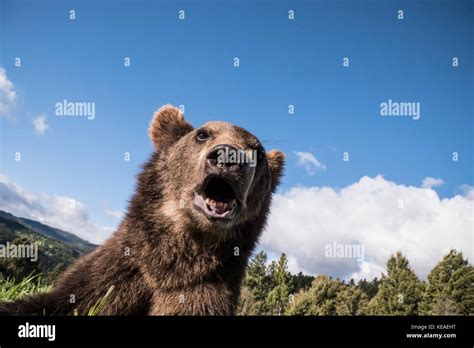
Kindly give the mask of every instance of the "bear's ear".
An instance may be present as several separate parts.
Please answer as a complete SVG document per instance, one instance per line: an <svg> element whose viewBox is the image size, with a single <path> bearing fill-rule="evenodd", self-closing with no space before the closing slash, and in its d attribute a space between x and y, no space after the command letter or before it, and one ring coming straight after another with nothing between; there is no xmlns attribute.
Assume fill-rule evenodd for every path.
<svg viewBox="0 0 474 348"><path fill-rule="evenodd" d="M273 193L280 182L281 177L283 173L285 162L285 155L281 152L276 150L272 150L267 153L267 159L271 173L272 178L271 183L271 187Z"/></svg>
<svg viewBox="0 0 474 348"><path fill-rule="evenodd" d="M171 105L165 105L158 110L154 114L148 130L149 136L157 150L162 150L168 147L185 135L193 130L193 127L185 120L183 115L179 109L174 107Z"/></svg>

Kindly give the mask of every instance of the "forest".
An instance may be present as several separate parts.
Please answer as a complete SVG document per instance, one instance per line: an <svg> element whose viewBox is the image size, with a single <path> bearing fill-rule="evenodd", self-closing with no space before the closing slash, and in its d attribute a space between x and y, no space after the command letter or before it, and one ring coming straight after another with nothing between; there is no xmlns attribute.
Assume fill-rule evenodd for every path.
<svg viewBox="0 0 474 348"><path fill-rule="evenodd" d="M474 268L460 252L451 249L430 272L426 281L420 280L410 266L408 259L399 251L390 257L386 265L386 272L381 277L370 280L346 281L324 275L311 276L300 273L292 275L288 270L288 259L283 253L278 260L269 263L265 252L258 252L250 262L242 287L238 311L238 315L313 315L322 316L387 315L406 316L429 315L474 315Z"/></svg>

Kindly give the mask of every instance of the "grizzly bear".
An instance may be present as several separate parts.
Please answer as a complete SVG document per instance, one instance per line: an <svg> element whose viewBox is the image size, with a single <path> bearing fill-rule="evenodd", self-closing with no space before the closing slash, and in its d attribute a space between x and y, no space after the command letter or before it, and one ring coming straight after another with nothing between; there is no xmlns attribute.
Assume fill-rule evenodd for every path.
<svg viewBox="0 0 474 348"><path fill-rule="evenodd" d="M273 193L279 183L284 164L284 155L278 151L266 152L258 139L243 128L224 122L208 122L196 130L185 120L179 109L166 105L154 114L148 131L155 149L152 156L143 166L135 191L123 220L115 233L94 251L80 258L59 277L51 292L0 305L1 314L38 315L85 315L102 300L101 315L233 315L236 308L241 284L248 260L265 226Z"/></svg>

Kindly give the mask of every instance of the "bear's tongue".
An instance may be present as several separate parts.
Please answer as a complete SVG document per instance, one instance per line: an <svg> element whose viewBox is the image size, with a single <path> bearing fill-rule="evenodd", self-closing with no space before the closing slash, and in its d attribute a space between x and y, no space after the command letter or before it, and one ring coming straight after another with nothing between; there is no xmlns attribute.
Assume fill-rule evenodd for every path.
<svg viewBox="0 0 474 348"><path fill-rule="evenodd" d="M219 215L221 215L227 212L232 208L234 201L234 200L230 202L222 202L216 201L208 197L205 201L210 210Z"/></svg>

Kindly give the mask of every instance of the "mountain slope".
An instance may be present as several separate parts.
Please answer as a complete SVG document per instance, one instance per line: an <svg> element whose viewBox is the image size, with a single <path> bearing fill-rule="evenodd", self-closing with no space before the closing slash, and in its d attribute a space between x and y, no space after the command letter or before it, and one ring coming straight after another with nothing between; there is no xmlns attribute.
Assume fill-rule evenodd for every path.
<svg viewBox="0 0 474 348"><path fill-rule="evenodd" d="M68 245L51 238L40 234L15 221L0 216L0 272L3 279L11 277L17 279L22 279L30 274L41 274L43 280L47 280L51 281L77 258L82 254ZM23 257L18 257L11 251L20 248L25 248L30 245L36 250L36 254L24 254Z"/></svg>
<svg viewBox="0 0 474 348"><path fill-rule="evenodd" d="M15 222L30 230L42 235L63 243L67 245L80 254L88 253L97 246L84 240L71 233L55 228L49 226L41 223L37 221L25 218L18 217L14 215L4 211L0 211L0 218L6 220Z"/></svg>

